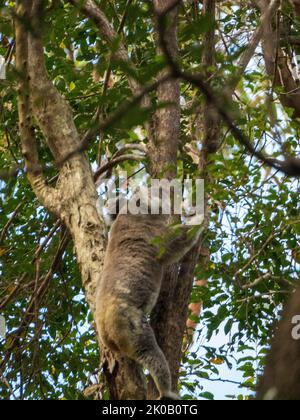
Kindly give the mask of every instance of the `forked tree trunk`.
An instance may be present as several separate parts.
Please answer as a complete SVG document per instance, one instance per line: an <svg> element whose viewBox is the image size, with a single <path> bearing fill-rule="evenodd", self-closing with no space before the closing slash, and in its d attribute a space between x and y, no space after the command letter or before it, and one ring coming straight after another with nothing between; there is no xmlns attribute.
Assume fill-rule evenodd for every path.
<svg viewBox="0 0 300 420"><path fill-rule="evenodd" d="M105 250L104 226L97 213L96 206L97 194L90 166L84 152L77 152L64 163L60 170L59 178L55 188L49 187L45 180L39 163L36 142L31 125L31 107L56 162L60 162L73 151L78 149L80 141L69 106L55 88L49 79L45 65L41 31L43 27L41 3L37 1L25 2L18 2L16 25L17 65L20 75L19 98L20 129L22 140L22 148L27 167L29 180L40 202L49 210L55 213L68 227L73 239L85 294L91 311L94 312L96 286L101 274L104 260ZM130 361L123 358L114 357L107 349L102 348L102 363L109 378L109 385L112 399L141 399L146 397L145 388L140 368ZM36 29L33 33L28 33L27 21L31 18L31 26ZM30 101L27 93L30 88ZM35 12L30 17L31 9Z"/></svg>

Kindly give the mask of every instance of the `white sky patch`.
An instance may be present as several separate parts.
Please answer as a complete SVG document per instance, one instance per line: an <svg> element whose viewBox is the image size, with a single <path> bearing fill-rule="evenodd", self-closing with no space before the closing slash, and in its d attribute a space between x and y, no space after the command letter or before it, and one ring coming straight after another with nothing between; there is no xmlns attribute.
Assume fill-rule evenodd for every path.
<svg viewBox="0 0 300 420"><path fill-rule="evenodd" d="M143 134L143 130L142 127L138 127L134 129L134 132L142 142L143 140L144 142L145 138L146 138L144 132Z"/></svg>

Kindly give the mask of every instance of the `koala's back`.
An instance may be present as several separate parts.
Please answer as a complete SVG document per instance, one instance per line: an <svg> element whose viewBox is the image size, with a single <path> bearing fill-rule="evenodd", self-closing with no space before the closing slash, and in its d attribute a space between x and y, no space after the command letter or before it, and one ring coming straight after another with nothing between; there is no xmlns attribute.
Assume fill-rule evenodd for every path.
<svg viewBox="0 0 300 420"><path fill-rule="evenodd" d="M105 311L107 306L118 305L125 310L128 308L139 308L146 314L150 313L157 299L161 284L163 272L163 267L157 258L158 248L150 243L156 237L163 236L167 225L167 216L157 215L119 215L112 228L104 265L103 272L98 287L97 297L99 306Z"/></svg>

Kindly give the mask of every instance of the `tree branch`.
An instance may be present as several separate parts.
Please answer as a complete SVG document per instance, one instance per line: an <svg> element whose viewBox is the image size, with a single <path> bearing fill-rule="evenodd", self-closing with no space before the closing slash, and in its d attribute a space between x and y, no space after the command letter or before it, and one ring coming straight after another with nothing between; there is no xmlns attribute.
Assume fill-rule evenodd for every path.
<svg viewBox="0 0 300 420"><path fill-rule="evenodd" d="M98 29L101 35L105 40L106 42L111 43L120 36L114 29L110 23L108 19L104 13L96 3L92 0L69 0L69 2L80 10L83 14L94 22ZM114 56L116 60L127 63L133 70L135 72L135 68L133 64L129 58L128 53L123 43L120 42ZM128 76L128 82L131 89L133 93L139 93L142 89L142 88L138 81L132 77ZM147 100L146 106L149 104Z"/></svg>
<svg viewBox="0 0 300 420"><path fill-rule="evenodd" d="M237 64L237 70L233 77L228 78L228 86L227 93L228 97L232 96L240 80L247 68L263 36L265 26L271 19L279 5L278 0L272 0L270 4L262 15L260 25L255 31L250 40L248 46L241 56ZM213 104L205 107L204 112L204 130L203 153L203 160L206 161L207 157L210 153L216 153L220 146L221 122L221 116L217 113ZM212 29L206 32L204 39L205 51L203 57L203 65L205 69L209 69L214 66L215 50L215 29L212 24ZM215 1L204 1L203 6L203 13L208 15L211 19L213 24L215 21ZM206 73L207 80L211 75L211 71ZM204 167L204 162L201 166Z"/></svg>
<svg viewBox="0 0 300 420"><path fill-rule="evenodd" d="M289 176L296 177L300 177L300 159L294 158L290 156L285 156L285 161L280 161L269 156L257 150L250 140L241 129L237 127L231 114L231 112L227 110L228 106L224 101L220 101L219 97L206 83L201 75L188 72L181 69L179 65L174 59L168 45L165 32L165 13L158 13L160 44L168 64L172 71L173 77L176 79L180 78L199 88L205 97L208 103L213 105L220 116L226 124L237 141L242 145L253 155L267 165ZM177 0L166 10L172 10L180 4L182 0Z"/></svg>
<svg viewBox="0 0 300 420"><path fill-rule="evenodd" d="M168 80L157 86L157 102L171 104L158 110L153 117L153 124L151 132L149 134L149 156L151 156L150 169L151 174L154 178L162 176L172 179L176 176L176 169L177 155L180 133L180 80ZM179 50L177 36L178 14L178 10L175 8L168 13L166 12L172 0L154 0L154 8L157 14L166 13L168 17L168 21L165 27L165 37L170 53L174 59L177 59ZM156 21L156 41L158 54L162 53L159 41L158 24ZM161 79L168 76L170 69L164 69L160 75Z"/></svg>
<svg viewBox="0 0 300 420"><path fill-rule="evenodd" d="M1 246L10 227L13 223L20 210L24 204L25 203L25 199L23 198L19 204L17 206L10 217L8 221L3 228L0 234L0 246Z"/></svg>
<svg viewBox="0 0 300 420"><path fill-rule="evenodd" d="M66 151L73 150L75 145L80 143L79 136L75 126L71 110L68 104L59 93L50 80L46 69L42 39L43 19L43 7L36 7L36 13L31 17L33 26L36 28L35 34L29 33L28 63L28 67L30 79L30 88L34 113L37 119L39 125L46 138L49 147L56 161L61 161L66 155ZM39 5L34 1L35 6Z"/></svg>
<svg viewBox="0 0 300 420"><path fill-rule="evenodd" d="M272 0L269 4L263 11L260 22L260 26L256 30L253 35L249 43L247 48L241 57L238 63L238 71L236 77L239 82L240 77L241 78L254 54L263 36L265 26L269 24L275 12L278 8L280 4L279 0Z"/></svg>
<svg viewBox="0 0 300 420"><path fill-rule="evenodd" d="M295 10L295 11L299 16L300 14L300 0L290 0L290 3L294 6Z"/></svg>
<svg viewBox="0 0 300 420"><path fill-rule="evenodd" d="M262 400L299 400L300 396L300 383L299 379L300 375L300 350L299 339L293 335L293 330L296 326L294 318L300 316L300 285L298 281L298 286L296 290L289 299L285 307L283 317L281 321L276 327L274 339L272 341L271 349L267 359L264 374L258 386L257 399Z"/></svg>
<svg viewBox="0 0 300 420"><path fill-rule="evenodd" d="M272 279L272 275L271 273L267 273L259 277L253 282L252 283L243 285L242 288L244 290L252 289L254 288L262 282L270 279L271 277Z"/></svg>
<svg viewBox="0 0 300 420"><path fill-rule="evenodd" d="M93 136L100 132L103 132L111 128L126 115L132 109L140 104L145 96L158 88L158 86L171 79L171 74L166 74L166 75L153 82L144 88L143 91L136 95L130 100L125 102L109 117L105 120L101 122L94 120L90 129L84 136L79 145L75 148L73 147L69 153L64 156L61 160L57 162L57 166L61 166L67 161L77 154L87 150L90 141ZM150 113L151 108L149 108Z"/></svg>
<svg viewBox="0 0 300 420"><path fill-rule="evenodd" d="M22 141L22 152L24 157L30 183L40 201L51 211L55 213L59 213L61 199L59 199L57 190L48 186L43 176L42 168L39 162L38 151L33 128L31 124L31 110L29 85L28 40L29 35L25 25L30 18L30 12L31 0L26 3L19 1L16 12L17 18L15 19L16 31L16 65L19 76L18 99L18 107L20 126L20 133Z"/></svg>
<svg viewBox="0 0 300 420"><path fill-rule="evenodd" d="M203 152L201 156L200 169L204 170L207 163L207 158L209 154L216 153L220 146L221 122L220 117L212 104L202 104L203 124L199 124L203 127ZM211 26L204 36L204 43L205 47L202 62L205 73L206 80L211 78L215 64L215 55L216 57L215 42L216 8L216 0L203 0L203 15L209 19Z"/></svg>
<svg viewBox="0 0 300 420"><path fill-rule="evenodd" d="M116 166L120 163L127 161L133 160L136 161L142 161L146 158L143 156L135 154L126 154L113 158L113 159L102 166L94 173L94 181L97 182L100 176Z"/></svg>
<svg viewBox="0 0 300 420"><path fill-rule="evenodd" d="M0 172L0 180L1 180L5 181L18 175L19 171L24 170L24 166L22 165L14 165L10 168L6 169L1 169Z"/></svg>

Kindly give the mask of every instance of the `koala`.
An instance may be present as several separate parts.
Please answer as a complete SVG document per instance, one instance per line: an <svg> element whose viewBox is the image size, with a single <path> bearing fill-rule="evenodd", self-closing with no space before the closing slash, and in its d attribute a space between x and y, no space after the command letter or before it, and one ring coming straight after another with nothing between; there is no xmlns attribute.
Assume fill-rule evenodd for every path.
<svg viewBox="0 0 300 420"><path fill-rule="evenodd" d="M193 227L184 225L168 226L169 216L160 214L118 214L112 223L102 274L97 286L96 309L95 318L100 339L111 351L120 353L135 361L148 370L154 381L160 395L159 399L180 399L172 390L171 377L168 363L156 340L155 335L149 323L149 318L156 303L159 295L165 267L180 260L198 241L202 231L201 227Z"/></svg>

